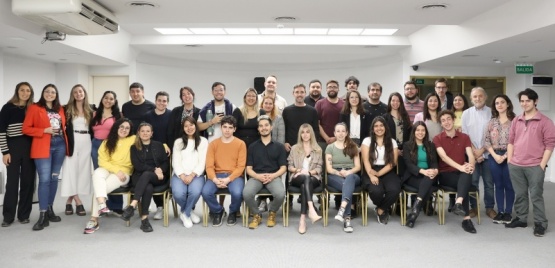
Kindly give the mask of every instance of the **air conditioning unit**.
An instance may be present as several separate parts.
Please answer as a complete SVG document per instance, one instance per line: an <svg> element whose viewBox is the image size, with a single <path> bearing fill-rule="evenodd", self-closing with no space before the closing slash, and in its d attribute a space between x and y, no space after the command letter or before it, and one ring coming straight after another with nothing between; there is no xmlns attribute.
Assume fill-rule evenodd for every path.
<svg viewBox="0 0 555 268"><path fill-rule="evenodd" d="M532 83L531 82L532 86L547 86L549 87L553 85L553 78L552 76L540 75L532 75L531 79Z"/></svg>
<svg viewBox="0 0 555 268"><path fill-rule="evenodd" d="M92 0L12 0L12 11L14 14L30 20L45 27L47 31L58 31L70 35L89 35L110 34L117 33L119 29L119 25L114 15L104 7Z"/></svg>

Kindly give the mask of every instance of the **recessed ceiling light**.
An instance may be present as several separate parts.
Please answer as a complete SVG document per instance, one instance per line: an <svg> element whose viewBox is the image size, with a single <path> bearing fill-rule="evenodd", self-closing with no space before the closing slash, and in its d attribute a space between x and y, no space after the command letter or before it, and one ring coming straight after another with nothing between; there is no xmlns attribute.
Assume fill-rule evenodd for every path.
<svg viewBox="0 0 555 268"><path fill-rule="evenodd" d="M234 35L255 35L260 34L260 33L257 28L224 28L224 30L227 34Z"/></svg>
<svg viewBox="0 0 555 268"><path fill-rule="evenodd" d="M36 55L40 56L44 56L47 54L43 53L36 53Z"/></svg>
<svg viewBox="0 0 555 268"><path fill-rule="evenodd" d="M279 22L293 22L297 20L297 18L296 17L288 16L278 16L280 17L276 17L275 16L274 21Z"/></svg>
<svg viewBox="0 0 555 268"><path fill-rule="evenodd" d="M477 57L480 55L472 54L464 54L466 55L462 55L462 57Z"/></svg>
<svg viewBox="0 0 555 268"><path fill-rule="evenodd" d="M299 35L326 35L328 31L328 28L295 28L294 30L294 34Z"/></svg>
<svg viewBox="0 0 555 268"><path fill-rule="evenodd" d="M66 61L68 60L64 58L62 58L58 60L62 61Z"/></svg>
<svg viewBox="0 0 555 268"><path fill-rule="evenodd" d="M374 29L368 28L370 29L364 29L361 34L362 35L392 35L399 30L397 29Z"/></svg>
<svg viewBox="0 0 555 268"><path fill-rule="evenodd" d="M195 34L202 35L224 35L227 33L221 28L189 28L189 30Z"/></svg>
<svg viewBox="0 0 555 268"><path fill-rule="evenodd" d="M157 4L145 1L133 1L131 2L126 3L126 7L127 6L135 8L156 8L160 6Z"/></svg>
<svg viewBox="0 0 555 268"><path fill-rule="evenodd" d="M328 30L328 35L360 35L363 30L362 28L332 28Z"/></svg>
<svg viewBox="0 0 555 268"><path fill-rule="evenodd" d="M155 30L162 34L167 35L182 35L193 34L189 29L185 28L154 28L154 30Z"/></svg>
<svg viewBox="0 0 555 268"><path fill-rule="evenodd" d="M498 64L501 63L502 63L502 61L498 59L494 59L493 62Z"/></svg>
<svg viewBox="0 0 555 268"><path fill-rule="evenodd" d="M274 35L289 35L293 34L293 28L259 28L259 30L261 34Z"/></svg>
<svg viewBox="0 0 555 268"><path fill-rule="evenodd" d="M183 46L186 46L184 47L193 48L197 48L203 46L199 44L188 44Z"/></svg>
<svg viewBox="0 0 555 268"><path fill-rule="evenodd" d="M436 11L439 10L443 10L447 9L448 4L428 4L420 6L421 10L432 10Z"/></svg>

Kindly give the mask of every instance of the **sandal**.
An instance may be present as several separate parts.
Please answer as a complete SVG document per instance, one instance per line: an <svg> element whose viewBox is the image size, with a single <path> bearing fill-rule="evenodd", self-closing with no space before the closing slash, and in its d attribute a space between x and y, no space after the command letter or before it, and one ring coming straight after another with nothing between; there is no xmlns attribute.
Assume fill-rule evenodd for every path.
<svg viewBox="0 0 555 268"><path fill-rule="evenodd" d="M82 204L81 205L77 205L76 208L76 214L79 216L85 216L86 214L86 212Z"/></svg>
<svg viewBox="0 0 555 268"><path fill-rule="evenodd" d="M66 204L65 215L71 215L75 212L73 210L72 204Z"/></svg>

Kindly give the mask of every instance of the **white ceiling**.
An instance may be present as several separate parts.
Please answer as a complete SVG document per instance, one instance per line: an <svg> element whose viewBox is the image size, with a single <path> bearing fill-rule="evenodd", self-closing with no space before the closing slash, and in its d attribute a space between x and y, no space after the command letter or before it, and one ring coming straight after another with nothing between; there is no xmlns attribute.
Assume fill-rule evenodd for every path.
<svg viewBox="0 0 555 268"><path fill-rule="evenodd" d="M445 0L440 2L448 5L446 10L421 10L422 5L437 2L422 0L305 0L301 1L237 0L149 0L158 7L152 8L138 8L127 5L132 0L100 0L96 1L114 13L120 24L122 37L112 43L105 42L102 49L121 48L131 50L136 60L147 59L153 56L174 60L218 62L295 64L300 63L330 64L335 62L366 61L394 56L404 57L408 64L494 66L493 59L503 60L502 65L510 66L517 62L535 62L555 59L555 39L555 20L533 17L524 18L517 15L523 12L517 8L519 0ZM300 44L281 45L275 44L261 45L225 44L231 42L232 37L223 36L215 41L205 42L194 37L163 36L152 29L159 27L257 27L276 27L278 23L273 19L280 16L292 16L298 18L293 23L282 23L285 27L366 28L399 28L392 37L372 37L350 41L338 45ZM122 60L72 42L48 42L40 44L44 32L41 28L11 13L11 1L0 1L0 46L5 54L13 54L55 62L67 62L91 65L118 65L127 64ZM528 24L525 32L513 32L509 24L504 35L499 35L497 31L477 33L472 37L456 43L450 43L453 38L450 34L477 22L484 23L484 29L501 22L505 23L511 19ZM431 46L424 61L413 55L426 48L426 42L435 45L442 44L453 48L446 52L439 52ZM552 0L532 0L527 2L530 6L539 5L551 6ZM432 31L434 26L452 26L454 30L437 34ZM423 32L429 33L430 38L422 40ZM199 47L188 47L187 44L204 44ZM485 40L476 43L474 38ZM69 37L77 40L84 37Z"/></svg>

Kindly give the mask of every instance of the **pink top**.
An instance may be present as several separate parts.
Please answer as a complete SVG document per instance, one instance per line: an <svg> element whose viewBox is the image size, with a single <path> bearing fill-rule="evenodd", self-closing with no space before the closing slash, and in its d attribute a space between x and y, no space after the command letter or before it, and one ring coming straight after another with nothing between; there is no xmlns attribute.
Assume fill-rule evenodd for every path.
<svg viewBox="0 0 555 268"><path fill-rule="evenodd" d="M115 117L111 117L105 119L101 121L101 124L95 125L92 127L94 134L94 138L98 139L99 140L103 140L107 138L111 128L115 122Z"/></svg>
<svg viewBox="0 0 555 268"><path fill-rule="evenodd" d="M553 121L538 111L532 118L526 121L523 114L518 116L513 120L509 135L509 144L512 144L514 148L511 163L518 166L538 166L541 162L545 150L553 151L555 144L555 126Z"/></svg>

